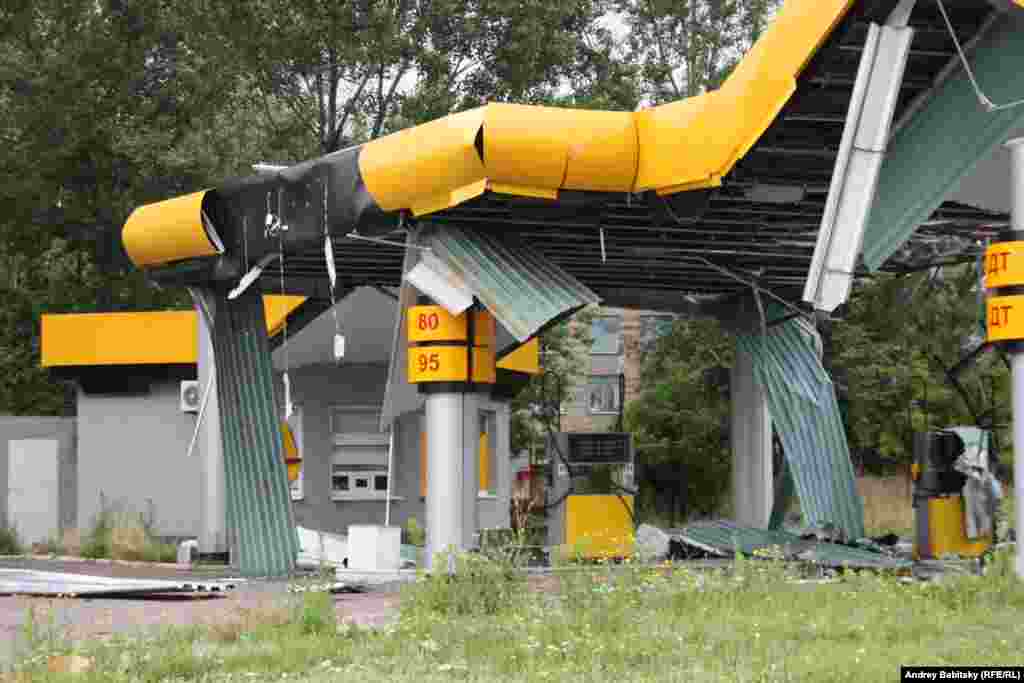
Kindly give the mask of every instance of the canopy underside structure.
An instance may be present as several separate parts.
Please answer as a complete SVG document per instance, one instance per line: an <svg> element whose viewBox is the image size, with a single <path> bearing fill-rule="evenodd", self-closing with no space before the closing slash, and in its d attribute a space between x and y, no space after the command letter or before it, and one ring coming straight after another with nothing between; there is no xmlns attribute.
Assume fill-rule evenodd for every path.
<svg viewBox="0 0 1024 683"><path fill-rule="evenodd" d="M521 342L588 302L675 311L695 305L714 312L716 303L755 293L802 315L812 311L802 300L816 271L855 277L877 269L905 272L973 259L1007 224L1007 215L973 204L946 201L961 179L1024 119L1024 109L987 110L972 81L1001 101L1024 98L1024 12L1011 2L960 0L787 0L770 27L719 89L634 113L492 104L459 113L300 164L136 209L123 230L124 248L134 263L161 284L295 294L319 301L360 286L401 287L411 252L429 252L434 281L454 278ZM816 418L793 414L776 422L809 445L792 464L796 473L809 472L815 447L841 437L828 376L808 368L822 382L813 397ZM765 353L763 367L791 361L788 347L751 344L751 354ZM834 499L842 503L850 486L848 467L825 473L838 481ZM777 411L801 404L780 388ZM855 510L834 515L859 523Z"/></svg>

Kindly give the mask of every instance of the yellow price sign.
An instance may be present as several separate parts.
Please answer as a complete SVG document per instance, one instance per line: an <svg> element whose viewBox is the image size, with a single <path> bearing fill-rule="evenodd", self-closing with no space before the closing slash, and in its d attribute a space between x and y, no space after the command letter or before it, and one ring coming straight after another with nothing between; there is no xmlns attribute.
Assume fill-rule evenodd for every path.
<svg viewBox="0 0 1024 683"><path fill-rule="evenodd" d="M987 302L987 340L991 342L1017 340L1024 340L1024 295L990 297Z"/></svg>
<svg viewBox="0 0 1024 683"><path fill-rule="evenodd" d="M466 341L468 336L467 315L454 316L441 306L428 305L409 307L407 314L407 334L409 342L448 341Z"/></svg>
<svg viewBox="0 0 1024 683"><path fill-rule="evenodd" d="M468 381L468 348L464 346L426 346L424 347L409 347L408 352L408 379L409 383L458 381Z"/></svg>
<svg viewBox="0 0 1024 683"><path fill-rule="evenodd" d="M985 287L989 289L1017 285L1024 285L1024 242L1020 241L995 243L987 248L985 256Z"/></svg>

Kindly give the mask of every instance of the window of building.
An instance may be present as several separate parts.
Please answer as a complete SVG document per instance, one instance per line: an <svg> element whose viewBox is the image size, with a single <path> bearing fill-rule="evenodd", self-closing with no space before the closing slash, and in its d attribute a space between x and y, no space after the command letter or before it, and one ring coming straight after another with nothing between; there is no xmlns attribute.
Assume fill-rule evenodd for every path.
<svg viewBox="0 0 1024 683"><path fill-rule="evenodd" d="M597 354L617 355L623 352L622 321L621 317L595 317L591 324L591 335L592 339L591 354Z"/></svg>
<svg viewBox="0 0 1024 683"><path fill-rule="evenodd" d="M332 498L336 500L384 499L387 492L387 473L386 468L350 469L355 466L340 464L332 464L332 475L331 484Z"/></svg>
<svg viewBox="0 0 1024 683"><path fill-rule="evenodd" d="M588 411L592 414L617 414L620 406L620 380L618 376L591 376L586 386L586 398Z"/></svg>
<svg viewBox="0 0 1024 683"><path fill-rule="evenodd" d="M333 452L331 458L331 494L333 500L383 500L387 494L387 461L389 445L389 435L380 431L380 412L378 407L340 406L331 408L331 421Z"/></svg>

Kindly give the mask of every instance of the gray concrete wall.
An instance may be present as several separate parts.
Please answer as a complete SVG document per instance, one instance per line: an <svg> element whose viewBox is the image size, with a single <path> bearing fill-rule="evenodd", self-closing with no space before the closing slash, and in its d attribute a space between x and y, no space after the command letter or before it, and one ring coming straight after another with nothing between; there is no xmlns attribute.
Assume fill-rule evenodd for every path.
<svg viewBox="0 0 1024 683"><path fill-rule="evenodd" d="M58 443L58 475L60 479L59 508L58 518L62 528L71 528L77 525L76 472L77 467L76 454L76 422L74 418L0 416L0 526L7 526L12 521L7 519L8 501L8 467L9 463L8 446L10 440L31 439L55 439Z"/></svg>
<svg viewBox="0 0 1024 683"><path fill-rule="evenodd" d="M304 527L336 533L346 533L349 524L384 524L385 505L383 500L361 501L334 501L331 496L331 462L334 449L330 421L330 409L334 406L381 406L388 367L383 364L356 365L343 362L308 366L289 370L293 402L302 409L303 499L294 503L296 523ZM419 494L419 416L416 411L399 418L394 441L395 450L392 495L399 499L392 502L391 525L403 525L410 516L415 516L423 525L423 504Z"/></svg>
<svg viewBox="0 0 1024 683"><path fill-rule="evenodd" d="M153 383L150 394L134 395L98 395L78 393L78 526L89 529L100 510L101 493L107 504L154 516L156 532L163 536L193 536L198 532L200 503L199 487L200 461L197 455L186 455L195 427L196 415L180 411L180 383L176 381Z"/></svg>
<svg viewBox="0 0 1024 683"><path fill-rule="evenodd" d="M385 501L334 501L331 496L331 461L334 448L331 434L329 411L332 406L381 406L388 367L382 364L357 365L344 363L332 363L296 368L289 371L293 401L302 411L303 499L294 503L296 523L308 528L337 533L346 533L349 524L384 524ZM403 526L410 517L415 517L421 526L425 525L425 503L420 494L420 430L423 400L420 396L417 404L399 418L395 434L392 488L391 525ZM509 526L509 502L511 490L511 473L509 461L508 407L503 404L486 400L480 402L480 409L493 414L495 423L491 431L493 496L479 498L478 515L481 528L505 527Z"/></svg>

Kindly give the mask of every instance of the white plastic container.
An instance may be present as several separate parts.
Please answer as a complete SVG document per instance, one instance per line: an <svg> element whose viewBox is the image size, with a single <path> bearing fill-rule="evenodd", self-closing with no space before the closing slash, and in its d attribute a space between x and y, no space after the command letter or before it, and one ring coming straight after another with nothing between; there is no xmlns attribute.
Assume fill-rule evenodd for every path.
<svg viewBox="0 0 1024 683"><path fill-rule="evenodd" d="M396 571L400 569L401 528L394 526L387 527L379 525L350 525L348 529L348 570L353 571Z"/></svg>

